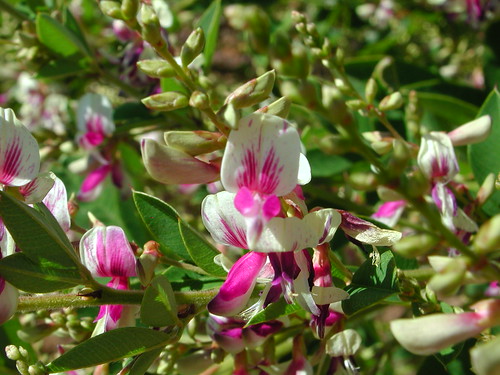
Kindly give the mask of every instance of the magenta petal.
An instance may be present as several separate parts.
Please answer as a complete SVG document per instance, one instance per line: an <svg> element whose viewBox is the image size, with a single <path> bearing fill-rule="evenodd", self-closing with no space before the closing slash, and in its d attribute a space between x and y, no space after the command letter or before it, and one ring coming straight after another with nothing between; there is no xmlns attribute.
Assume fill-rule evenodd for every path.
<svg viewBox="0 0 500 375"><path fill-rule="evenodd" d="M94 276L107 277L128 277L136 275L136 260L132 249L126 238L125 234L121 228L114 226L105 227L100 226L92 229L84 234L80 242L80 255L83 263L90 271Z"/></svg>
<svg viewBox="0 0 500 375"><path fill-rule="evenodd" d="M104 180L111 171L111 165L103 165L90 172L83 182L78 195L78 199L82 201L90 201L96 198L99 194L102 188L102 184Z"/></svg>
<svg viewBox="0 0 500 375"><path fill-rule="evenodd" d="M269 195L271 196L266 197L263 205L262 212L265 220L267 221L274 217L278 216L281 210L281 205L280 201L278 197L274 195Z"/></svg>
<svg viewBox="0 0 500 375"><path fill-rule="evenodd" d="M234 200L234 204L236 208L242 215L247 216L255 215L258 211L258 207L250 190L245 187L243 187L238 190Z"/></svg>
<svg viewBox="0 0 500 375"><path fill-rule="evenodd" d="M220 289L217 295L208 305L208 310L213 314L224 316L229 316L234 315L243 310L248 301L256 283L257 277L260 271L263 267L267 258L267 254L253 252L249 252L242 257L234 264L229 273L226 280Z"/></svg>

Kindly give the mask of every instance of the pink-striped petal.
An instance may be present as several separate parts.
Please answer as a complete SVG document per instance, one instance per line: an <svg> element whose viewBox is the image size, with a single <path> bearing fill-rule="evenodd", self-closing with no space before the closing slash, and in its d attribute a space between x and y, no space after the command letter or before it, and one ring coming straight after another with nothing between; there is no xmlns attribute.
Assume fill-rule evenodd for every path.
<svg viewBox="0 0 500 375"><path fill-rule="evenodd" d="M42 201L55 218L61 227L65 232L69 231L71 224L71 220L68 208L68 203L67 192L64 183L57 177L55 177L55 181L52 188Z"/></svg>
<svg viewBox="0 0 500 375"><path fill-rule="evenodd" d="M41 202L51 189L54 185L56 176L51 172L47 172L40 174L33 180L27 184L19 188L20 193L23 195L26 203L31 204Z"/></svg>
<svg viewBox="0 0 500 375"><path fill-rule="evenodd" d="M0 108L0 183L9 186L21 186L26 184L36 177L40 168L40 160L38 144L35 139L30 133L19 121L12 110Z"/></svg>
<svg viewBox="0 0 500 375"><path fill-rule="evenodd" d="M444 132L431 132L422 137L421 143L417 159L418 165L422 171L429 179L438 180L444 183L449 181L458 173L459 169L453 146L449 137Z"/></svg>
<svg viewBox="0 0 500 375"><path fill-rule="evenodd" d="M255 113L240 120L238 129L230 132L223 158L221 169L221 179L225 189L230 192L236 193L241 187L245 187L252 191L265 195L275 195L279 196L286 195L294 189L298 182L300 151L300 140L297 130L290 125L287 121L279 117L260 113Z"/></svg>
<svg viewBox="0 0 500 375"><path fill-rule="evenodd" d="M340 225L341 229L349 236L363 243L378 246L391 246L402 238L402 233L394 230L381 229L372 223L362 219L344 210L338 210L342 217L342 221Z"/></svg>
<svg viewBox="0 0 500 375"><path fill-rule="evenodd" d="M258 274L264 266L267 258L266 254L255 252L249 252L240 258L233 266L228 274L226 281L224 282L215 298L208 304L208 310L213 314L224 316L229 316L234 315L242 311L246 305L256 284Z"/></svg>
<svg viewBox="0 0 500 375"><path fill-rule="evenodd" d="M136 260L132 249L122 229L115 226L97 226L85 233L80 241L80 255L82 262L89 270L93 276L106 277L127 277L136 276Z"/></svg>

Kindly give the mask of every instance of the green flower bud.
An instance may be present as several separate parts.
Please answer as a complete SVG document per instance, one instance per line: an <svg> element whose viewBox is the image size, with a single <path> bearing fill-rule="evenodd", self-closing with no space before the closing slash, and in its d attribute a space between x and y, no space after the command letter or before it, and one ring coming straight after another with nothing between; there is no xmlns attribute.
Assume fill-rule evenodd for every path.
<svg viewBox="0 0 500 375"><path fill-rule="evenodd" d="M33 343L38 341L44 338L54 332L58 327L55 325L43 324L39 324L32 327L26 327L22 329L17 332L20 339L29 343Z"/></svg>
<svg viewBox="0 0 500 375"><path fill-rule="evenodd" d="M192 156L195 156L212 152L221 149L226 145L227 138L220 133L205 131L169 131L164 134L164 138L167 146L180 150Z"/></svg>
<svg viewBox="0 0 500 375"><path fill-rule="evenodd" d="M361 110L366 108L368 104L361 100L353 99L354 100L349 100L345 103L348 108L352 110Z"/></svg>
<svg viewBox="0 0 500 375"><path fill-rule="evenodd" d="M372 191L376 189L377 183L377 176L372 172L352 172L349 176L348 180L350 185L355 189L365 191Z"/></svg>
<svg viewBox="0 0 500 375"><path fill-rule="evenodd" d="M477 194L476 200L479 206L482 206L491 196L495 190L495 175L491 172L485 179L482 184Z"/></svg>
<svg viewBox="0 0 500 375"><path fill-rule="evenodd" d="M5 347L5 351L7 358L9 358L11 360L19 360L23 358L18 348L14 345L9 345Z"/></svg>
<svg viewBox="0 0 500 375"><path fill-rule="evenodd" d="M475 251L481 254L488 254L492 252L500 249L500 214L497 214L485 223L480 227L478 232L474 239L474 243L473 247Z"/></svg>
<svg viewBox="0 0 500 375"><path fill-rule="evenodd" d="M186 67L202 52L205 44L205 39L203 30L200 26L191 33L182 47L180 57L181 55L182 66Z"/></svg>
<svg viewBox="0 0 500 375"><path fill-rule="evenodd" d="M297 11L293 10L291 13L291 15L293 22L298 23L303 22L301 23L306 22L306 17L301 13Z"/></svg>
<svg viewBox="0 0 500 375"><path fill-rule="evenodd" d="M398 176L403 172L411 158L411 153L408 144L404 141L397 139L393 139L393 152L390 159L388 169L389 173L393 176Z"/></svg>
<svg viewBox="0 0 500 375"><path fill-rule="evenodd" d="M406 191L411 197L420 197L427 193L430 189L430 185L428 180L426 176L419 170L415 170L406 177L403 176L401 182L403 187Z"/></svg>
<svg viewBox="0 0 500 375"><path fill-rule="evenodd" d="M163 60L155 59L151 60L142 60L137 62L137 67L143 72L147 75L154 78L167 78L175 76L176 73L169 63Z"/></svg>
<svg viewBox="0 0 500 375"><path fill-rule="evenodd" d="M228 96L224 104L232 104L236 109L249 107L258 103L268 98L273 88L276 76L275 71L272 70L252 80L239 87Z"/></svg>
<svg viewBox="0 0 500 375"><path fill-rule="evenodd" d="M476 346L470 350L470 354L472 367L473 372L478 375L495 375L500 373L500 337L497 337L492 340L484 344L480 344Z"/></svg>
<svg viewBox="0 0 500 375"><path fill-rule="evenodd" d="M456 257L452 259L436 274L429 280L428 286L437 293L441 295L447 296L455 293L458 288L463 284L467 268L464 259Z"/></svg>
<svg viewBox="0 0 500 375"><path fill-rule="evenodd" d="M318 141L318 145L320 149L326 154L331 155L340 155L350 151L352 147L351 140L341 135L335 134L329 134L323 137Z"/></svg>
<svg viewBox="0 0 500 375"><path fill-rule="evenodd" d="M29 366L26 362L19 360L17 361L16 362L16 367L20 374L23 375L30 375L29 370Z"/></svg>
<svg viewBox="0 0 500 375"><path fill-rule="evenodd" d="M339 47L336 49L335 58L337 65L342 66L343 66L344 62L345 56L344 50L341 48Z"/></svg>
<svg viewBox="0 0 500 375"><path fill-rule="evenodd" d="M334 81L335 85L343 94L350 95L352 94L352 90L348 84L342 79L340 78L336 78Z"/></svg>
<svg viewBox="0 0 500 375"><path fill-rule="evenodd" d="M30 365L28 369L28 373L31 375L45 375L47 374L46 370L43 365L44 364L38 363L37 364L31 365Z"/></svg>
<svg viewBox="0 0 500 375"><path fill-rule="evenodd" d="M174 110L188 106L189 99L183 94L178 92L165 92L158 94L152 95L141 100L142 102L147 108L159 111L170 111Z"/></svg>
<svg viewBox="0 0 500 375"><path fill-rule="evenodd" d="M401 107L404 103L404 100L400 92L395 92L383 98L381 102L379 104L379 109L382 111L387 111L397 109Z"/></svg>
<svg viewBox="0 0 500 375"><path fill-rule="evenodd" d="M190 99L189 100L189 105L192 107L199 109L204 109L209 108L210 103L209 100L208 96L206 94L199 91L194 91L191 95Z"/></svg>
<svg viewBox="0 0 500 375"><path fill-rule="evenodd" d="M238 124L241 117L241 112L238 108L237 110L232 103L229 103L224 105L217 111L217 115L222 122L227 124L232 129L236 129L238 128Z"/></svg>
<svg viewBox="0 0 500 375"><path fill-rule="evenodd" d="M404 237L401 240L394 244L393 249L394 251L403 256L409 258L413 258L419 256L424 255L433 249L438 244L439 240L437 237L427 234L418 234Z"/></svg>
<svg viewBox="0 0 500 375"><path fill-rule="evenodd" d="M378 86L376 81L374 78L370 78L367 82L366 86L365 87L365 96L367 103L372 104L376 96L378 90Z"/></svg>
<svg viewBox="0 0 500 375"><path fill-rule="evenodd" d="M381 140L379 141L374 141L371 145L372 149L380 155L384 155L388 153L392 150L393 146L393 142L389 140Z"/></svg>
<svg viewBox="0 0 500 375"><path fill-rule="evenodd" d="M121 11L123 15L123 19L127 21L130 20L135 19L137 15L140 3L139 0L122 0L121 9Z"/></svg>
<svg viewBox="0 0 500 375"><path fill-rule="evenodd" d="M266 113L280 117L285 118L287 117L291 106L291 101L286 97L281 97L281 98L275 101L269 105L261 108L257 110L257 112Z"/></svg>
<svg viewBox="0 0 500 375"><path fill-rule="evenodd" d="M161 48L165 47L165 42L161 35L161 29L159 21L157 16L152 6L143 4L141 8L140 17L142 28L142 38L155 48Z"/></svg>
<svg viewBox="0 0 500 375"><path fill-rule="evenodd" d="M121 9L121 5L120 2L116 1L111 1L105 0L98 3L101 10L104 14L110 17L123 20L124 16Z"/></svg>
<svg viewBox="0 0 500 375"><path fill-rule="evenodd" d="M361 346L362 340L361 336L353 329L347 329L334 335L327 341L325 349L326 353L331 356L336 357L346 357L353 356L358 351Z"/></svg>

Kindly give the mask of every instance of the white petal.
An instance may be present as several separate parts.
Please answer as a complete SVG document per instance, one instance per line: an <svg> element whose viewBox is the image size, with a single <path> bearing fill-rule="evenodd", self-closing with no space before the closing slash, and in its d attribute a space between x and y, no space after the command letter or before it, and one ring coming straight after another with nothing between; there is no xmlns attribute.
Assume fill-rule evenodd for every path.
<svg viewBox="0 0 500 375"><path fill-rule="evenodd" d="M417 159L418 166L427 177L431 179L438 179L445 183L452 179L458 172L459 168L452 143L449 137L443 132L431 132L422 137L421 143Z"/></svg>
<svg viewBox="0 0 500 375"><path fill-rule="evenodd" d="M39 150L37 142L28 130L19 121L12 110L0 108L0 183L9 186L21 186L26 184L37 176L40 168L40 161Z"/></svg>
<svg viewBox="0 0 500 375"><path fill-rule="evenodd" d="M56 177L54 173L50 172L46 172L39 175L33 180L26 185L22 186L20 189L21 194L24 195L25 203L30 204L41 202L51 189L54 185Z"/></svg>
<svg viewBox="0 0 500 375"><path fill-rule="evenodd" d="M112 119L113 109L111 103L107 97L98 94L88 93L81 97L78 103L77 116L77 126L80 133L85 133L88 131L87 126L87 121L92 114L97 114L101 115L103 120L102 124L103 134L109 135L113 133L115 129L115 125Z"/></svg>
<svg viewBox="0 0 500 375"><path fill-rule="evenodd" d="M300 139L297 131L285 120L279 117L260 113L255 113L240 120L238 129L231 132L228 139L221 167L221 180L226 190L235 193L244 186L253 191L265 194L271 194L282 196L292 191L297 184L299 168L300 150Z"/></svg>
<svg viewBox="0 0 500 375"><path fill-rule="evenodd" d="M298 182L296 182L300 185L304 185L310 182L311 180L311 168L309 163L305 155L301 153L300 156L299 163Z"/></svg>
<svg viewBox="0 0 500 375"><path fill-rule="evenodd" d="M67 192L64 183L57 177L55 177L55 182L52 188L43 200L43 202L55 218L64 231L67 232L70 228L71 224L71 220L70 215L68 209L68 203Z"/></svg>
<svg viewBox="0 0 500 375"><path fill-rule="evenodd" d="M316 304L319 305L324 305L350 298L349 297L349 294L342 289L336 287L330 286L332 287L327 287L313 286L312 291L312 295Z"/></svg>

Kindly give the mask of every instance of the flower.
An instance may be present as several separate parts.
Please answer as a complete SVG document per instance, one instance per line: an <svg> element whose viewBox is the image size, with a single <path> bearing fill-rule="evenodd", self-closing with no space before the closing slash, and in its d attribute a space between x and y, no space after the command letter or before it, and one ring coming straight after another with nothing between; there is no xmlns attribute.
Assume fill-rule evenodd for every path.
<svg viewBox="0 0 500 375"><path fill-rule="evenodd" d="M80 241L80 255L82 262L89 270L93 276L102 277L111 277L111 281L106 285L112 288L122 290L128 289L128 278L136 275L136 260L132 249L122 229L115 226L97 226L84 234ZM100 308L96 321L101 321L103 326L104 331L116 328L120 319L123 314L124 306L120 305L105 305Z"/></svg>
<svg viewBox="0 0 500 375"><path fill-rule="evenodd" d="M110 136L115 131L115 126L112 117L113 110L109 99L101 95L92 93L87 93L78 101L77 116L77 128L78 126L77 142L85 149L90 150L102 144L106 137Z"/></svg>
<svg viewBox="0 0 500 375"><path fill-rule="evenodd" d="M255 113L240 120L237 129L233 130L229 135L221 166L221 182L226 190L234 195L233 201L236 208L245 218L247 238L251 247L259 238L268 222L280 214L281 206L278 197L286 195L293 191L297 184L304 184L310 181L310 168L307 160L301 153L300 138L296 129L291 126L287 121L279 117L262 113Z"/></svg>

